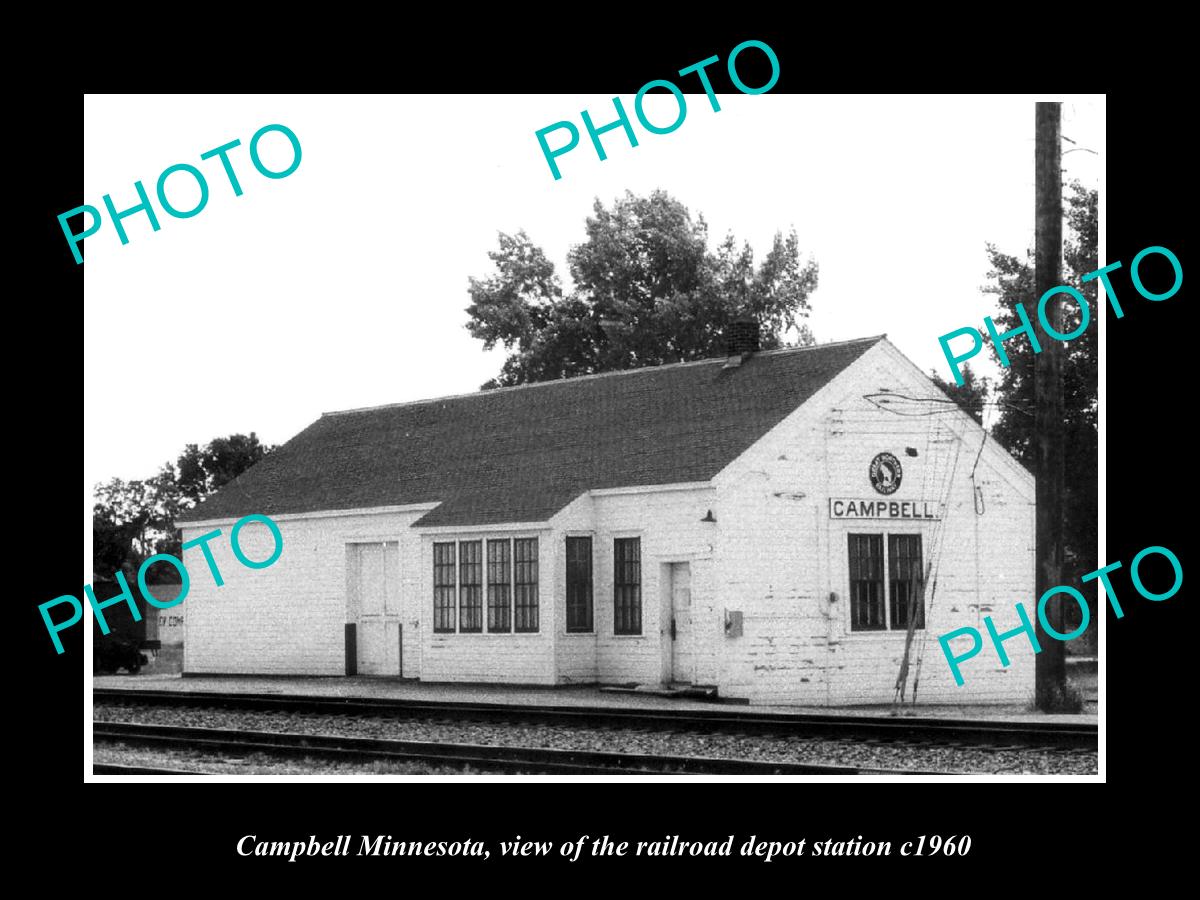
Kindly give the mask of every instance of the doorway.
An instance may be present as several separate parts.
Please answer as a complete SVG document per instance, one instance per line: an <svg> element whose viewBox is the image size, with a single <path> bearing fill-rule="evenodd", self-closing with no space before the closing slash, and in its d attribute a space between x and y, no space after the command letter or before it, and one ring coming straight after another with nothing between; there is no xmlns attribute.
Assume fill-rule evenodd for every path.
<svg viewBox="0 0 1200 900"><path fill-rule="evenodd" d="M402 671L399 551L398 542L385 542L347 544L347 622L353 624L357 673L367 675L400 675Z"/></svg>
<svg viewBox="0 0 1200 900"><path fill-rule="evenodd" d="M694 626L692 600L690 562L677 562L666 564L666 630L665 639L670 643L666 655L668 662L666 683L693 684L695 680Z"/></svg>

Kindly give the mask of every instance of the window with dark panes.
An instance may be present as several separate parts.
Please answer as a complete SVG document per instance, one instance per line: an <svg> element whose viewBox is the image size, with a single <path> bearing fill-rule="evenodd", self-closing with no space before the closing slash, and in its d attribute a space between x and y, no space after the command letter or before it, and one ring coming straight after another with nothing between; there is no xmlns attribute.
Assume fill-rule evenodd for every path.
<svg viewBox="0 0 1200 900"><path fill-rule="evenodd" d="M487 575L488 632L511 632L511 589L510 540L488 540Z"/></svg>
<svg viewBox="0 0 1200 900"><path fill-rule="evenodd" d="M514 596L514 631L519 632L537 632L539 628L538 589L538 543L537 538L513 540Z"/></svg>
<svg viewBox="0 0 1200 900"><path fill-rule="evenodd" d="M851 630L885 630L883 534L848 534L850 591Z"/></svg>
<svg viewBox="0 0 1200 900"><path fill-rule="evenodd" d="M459 543L459 632L482 632L482 582L483 570L481 541L465 541Z"/></svg>
<svg viewBox="0 0 1200 900"><path fill-rule="evenodd" d="M588 537L567 537L566 542L566 632L591 632L593 628L592 538Z"/></svg>
<svg viewBox="0 0 1200 900"><path fill-rule="evenodd" d="M891 534L888 538L890 606L890 628L895 629L908 629L911 616L915 616L915 628L924 629L924 609L922 585L923 579L921 535L917 534Z"/></svg>
<svg viewBox="0 0 1200 900"><path fill-rule="evenodd" d="M456 585L455 543L433 543L434 569L434 632L455 632Z"/></svg>
<svg viewBox="0 0 1200 900"><path fill-rule="evenodd" d="M640 538L617 538L614 543L614 633L621 635L640 635L642 631Z"/></svg>

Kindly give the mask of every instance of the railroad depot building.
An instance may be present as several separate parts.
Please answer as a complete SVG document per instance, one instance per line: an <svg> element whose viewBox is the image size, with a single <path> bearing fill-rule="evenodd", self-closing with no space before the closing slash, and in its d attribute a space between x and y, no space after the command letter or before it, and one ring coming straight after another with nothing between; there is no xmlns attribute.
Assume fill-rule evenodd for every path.
<svg viewBox="0 0 1200 900"><path fill-rule="evenodd" d="M1033 652L1024 635L1005 642L1012 664L1003 668L989 649L962 665L967 684L957 687L936 638L992 615L999 633L1020 626L1013 604L1034 599L1034 486L1032 477L884 337L759 353L756 326L745 324L732 335L730 356L325 415L179 520L185 543L218 528L224 537L208 544L225 583L217 587L198 546L184 552L192 583L187 598L184 674L379 675L439 682L711 686L722 696L763 704L831 705L892 702L901 666L907 659L906 693L924 703L1024 702L1034 693ZM255 571L235 562L227 537L238 518L255 513L272 517L283 536L282 554L271 567ZM239 544L250 559L266 560L275 545L265 524L245 526Z"/></svg>

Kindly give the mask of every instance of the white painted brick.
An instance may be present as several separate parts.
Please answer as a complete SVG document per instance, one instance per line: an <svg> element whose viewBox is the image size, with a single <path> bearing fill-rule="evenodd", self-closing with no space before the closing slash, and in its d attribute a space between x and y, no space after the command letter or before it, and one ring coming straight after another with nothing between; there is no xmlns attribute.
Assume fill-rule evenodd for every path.
<svg viewBox="0 0 1200 900"><path fill-rule="evenodd" d="M187 600L185 671L190 673L343 674L347 542L398 540L404 641L404 675L425 680L525 684L660 682L670 646L662 576L667 562L690 563L697 683L718 685L723 696L748 698L753 703L833 705L890 702L904 646L904 633L856 633L849 631L847 532L920 531L927 560L936 534L932 523L830 520L827 503L831 496L872 498L866 467L877 452L892 451L905 465L897 500L940 499L945 503L941 558L925 631L917 633L911 665L920 658L918 700L932 702L1023 702L1033 695L1033 653L1023 637L1006 644L1013 664L1001 669L990 645L964 666L966 687L956 687L937 641L938 634L966 625L983 630L982 617L991 613L1002 630L1015 625L1014 602L1033 598L1033 480L993 445L985 447L971 482L982 431L956 409L931 417L898 417L863 399L883 389L914 397L943 398L933 384L886 343L875 347L750 448L706 487L578 497L540 530L516 533L484 528L424 536L410 527L423 512L278 519L286 543L281 559L267 570L249 570L236 563L227 543L232 520L212 546L227 585L215 588L198 549L187 551L192 587ZM436 634L432 631L432 542L507 536L539 538L540 631L535 634ZM613 635L613 540L636 535L642 539L642 636ZM593 537L594 634L565 633L565 539L569 534ZM256 560L270 553L269 534L258 525L244 530L244 550ZM725 636L725 610L740 610L745 618L742 638ZM975 485L983 492L983 514L976 513ZM185 541L208 529L184 528ZM717 522L700 521L711 508Z"/></svg>

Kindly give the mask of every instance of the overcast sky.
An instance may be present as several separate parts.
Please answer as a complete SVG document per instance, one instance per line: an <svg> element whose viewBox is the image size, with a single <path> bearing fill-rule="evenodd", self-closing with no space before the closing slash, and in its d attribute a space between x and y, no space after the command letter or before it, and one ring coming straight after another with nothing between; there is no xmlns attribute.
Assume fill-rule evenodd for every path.
<svg viewBox="0 0 1200 900"><path fill-rule="evenodd" d="M141 179L151 197L159 174L171 164L190 163L206 174L211 192L208 207L191 219L173 219L157 208L162 230L153 233L143 213L124 220L131 243L122 247L110 220L85 245L85 490L99 480L149 476L187 444L252 430L268 443L283 443L325 411L469 392L499 371L504 351L487 352L465 331L468 276L488 276L497 232L525 229L566 279L566 251L583 238L583 223L596 196L607 204L627 188L640 195L661 187L708 220L713 245L729 230L752 244L760 261L776 231L795 227L802 249L821 265L810 325L819 342L883 333L922 368L948 374L936 337L990 313L993 301L979 291L987 273L986 241L1019 253L1033 240L1033 97L823 97L769 94L720 96L721 112L713 112L703 95L688 95L688 116L678 131L657 137L638 128L639 146L631 149L619 129L603 137L609 159L599 162L587 139L559 160L563 179L553 180L533 133L589 109L597 125L611 120L611 95L483 96L88 96L85 101L85 202L101 208L107 192L119 211L138 203L132 182ZM1104 97L1063 98L1064 135L1091 151L1065 155L1066 174L1098 188L1104 167ZM287 124L303 145L302 163L288 178L269 180L253 170L246 145L259 126ZM218 162L199 155L236 138L243 144L229 154L245 194L235 198ZM273 133L261 142L263 161L275 170L291 161L287 140ZM173 175L167 196L184 210L199 196L186 175ZM667 94L646 106L651 121L671 122L675 103Z"/></svg>

